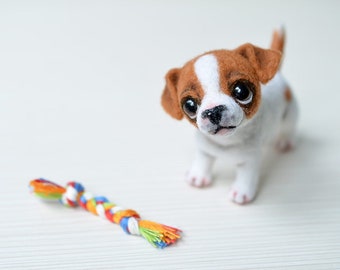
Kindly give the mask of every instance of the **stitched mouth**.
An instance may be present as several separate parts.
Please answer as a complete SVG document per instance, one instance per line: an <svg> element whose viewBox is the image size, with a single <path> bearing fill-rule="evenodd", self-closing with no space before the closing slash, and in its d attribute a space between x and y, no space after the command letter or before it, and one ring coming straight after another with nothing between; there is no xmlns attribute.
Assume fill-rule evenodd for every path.
<svg viewBox="0 0 340 270"><path fill-rule="evenodd" d="M220 130L226 129L228 130L232 130L236 128L236 126L219 126L221 125L217 126L217 127L213 132L213 134L217 134Z"/></svg>

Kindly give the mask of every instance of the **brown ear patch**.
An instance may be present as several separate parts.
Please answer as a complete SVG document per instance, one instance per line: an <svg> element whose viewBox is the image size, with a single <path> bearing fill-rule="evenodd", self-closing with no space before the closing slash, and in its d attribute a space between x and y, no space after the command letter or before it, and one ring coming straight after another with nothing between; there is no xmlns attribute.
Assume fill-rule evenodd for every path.
<svg viewBox="0 0 340 270"><path fill-rule="evenodd" d="M280 64L281 58L281 53L277 51L268 49L263 49L255 46L251 44L247 43L237 48L235 51L240 55L249 61L250 65L254 68L261 83L267 83L271 79L272 79L278 70Z"/></svg>
<svg viewBox="0 0 340 270"><path fill-rule="evenodd" d="M165 111L174 118L180 121L183 117L183 113L180 107L177 90L177 85L181 70L182 69L176 68L169 70L165 77L166 81L166 83L161 99L161 103Z"/></svg>

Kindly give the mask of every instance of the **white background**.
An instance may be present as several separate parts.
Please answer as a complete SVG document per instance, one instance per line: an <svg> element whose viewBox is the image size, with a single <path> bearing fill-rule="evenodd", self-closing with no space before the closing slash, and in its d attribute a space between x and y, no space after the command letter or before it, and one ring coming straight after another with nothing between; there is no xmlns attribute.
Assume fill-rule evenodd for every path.
<svg viewBox="0 0 340 270"><path fill-rule="evenodd" d="M0 173L1 189L0 218L0 269L209 269L340 269L340 126L339 113L340 91L339 77L340 63L339 50L340 4L336 1L115 1L0 1ZM192 161L194 149L194 128L185 121L179 122L167 117L160 105L160 96L164 86L164 76L168 69L181 65L194 56L208 50L222 48L233 48L247 41L265 47L269 45L273 28L283 23L288 31L283 71L300 103L299 142L295 152L276 156L266 163L259 195L252 205L238 206L228 201L227 193L234 175L233 169L221 161L216 165L214 185L206 189L196 189L185 184L182 177ZM119 205L137 210L145 218L181 228L185 233L177 245L162 250L153 249L144 239L126 235L119 227L79 209L68 209L58 205L43 204L28 192L28 181L39 176L64 184L70 180L80 181L93 193L106 196Z"/></svg>

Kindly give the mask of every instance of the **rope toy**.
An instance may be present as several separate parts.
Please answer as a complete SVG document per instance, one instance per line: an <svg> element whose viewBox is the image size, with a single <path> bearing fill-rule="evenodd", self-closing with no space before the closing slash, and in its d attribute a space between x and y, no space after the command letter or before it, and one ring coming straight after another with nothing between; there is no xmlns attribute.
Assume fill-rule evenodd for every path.
<svg viewBox="0 0 340 270"><path fill-rule="evenodd" d="M30 181L29 187L32 193L41 198L51 200L59 200L60 203L68 207L75 207L79 205L86 210L94 214L107 219L112 222L120 225L127 234L138 235L143 237L155 247L160 248L166 247L176 242L180 237L181 230L154 222L140 219L140 215L136 211L129 209L125 210L111 202L109 202L107 198L102 196L93 196L91 193L87 192L81 184L76 182L69 182L65 188L55 183L41 178Z"/></svg>

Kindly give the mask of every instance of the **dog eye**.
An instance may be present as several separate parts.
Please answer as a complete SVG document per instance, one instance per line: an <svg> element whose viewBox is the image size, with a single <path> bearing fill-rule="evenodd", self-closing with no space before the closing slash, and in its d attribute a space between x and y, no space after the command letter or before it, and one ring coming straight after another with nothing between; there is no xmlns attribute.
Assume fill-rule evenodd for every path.
<svg viewBox="0 0 340 270"><path fill-rule="evenodd" d="M187 98L183 103L182 108L183 106L183 111L192 119L196 118L197 114L198 106L197 102L193 99L191 98Z"/></svg>
<svg viewBox="0 0 340 270"><path fill-rule="evenodd" d="M238 102L244 105L248 104L252 101L253 95L252 91L249 88L245 83L241 82L237 82L233 88L232 95L232 96L238 100Z"/></svg>

